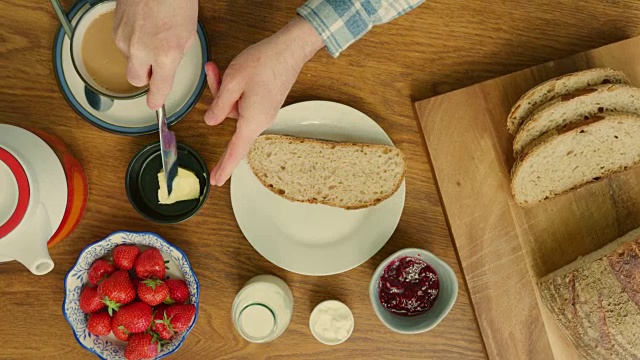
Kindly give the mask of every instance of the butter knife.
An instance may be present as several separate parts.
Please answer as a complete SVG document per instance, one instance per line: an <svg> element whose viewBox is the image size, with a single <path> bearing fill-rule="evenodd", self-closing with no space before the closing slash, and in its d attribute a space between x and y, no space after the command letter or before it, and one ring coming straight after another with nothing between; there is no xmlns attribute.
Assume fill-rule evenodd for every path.
<svg viewBox="0 0 640 360"><path fill-rule="evenodd" d="M161 152L163 167L163 171L166 181L168 195L170 195L172 191L173 180L174 180L178 172L177 159L177 147L175 133L169 130L166 121L166 110L164 104L156 113L159 125Z"/></svg>

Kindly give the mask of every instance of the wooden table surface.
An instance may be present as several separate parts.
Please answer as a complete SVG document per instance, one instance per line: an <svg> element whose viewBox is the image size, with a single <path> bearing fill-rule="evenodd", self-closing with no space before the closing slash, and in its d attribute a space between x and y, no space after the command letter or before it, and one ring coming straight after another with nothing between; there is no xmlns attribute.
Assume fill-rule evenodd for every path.
<svg viewBox="0 0 640 360"><path fill-rule="evenodd" d="M85 215L74 234L50 250L56 268L45 277L35 277L17 263L0 264L0 334L5 335L0 352L0 359L90 359L94 357L77 345L60 311L63 295L63 278L83 247L117 230L154 231L185 250L200 280L202 291L199 321L183 347L173 358L284 359L314 358L349 359L376 357L382 359L465 359L486 358L483 342L471 304L460 270L425 151L412 110L411 102L550 60L640 34L640 4L635 0L606 1L544 0L485 1L433 0L394 22L375 29L336 60L322 51L305 67L286 104L317 98L345 103L367 113L381 125L408 158L407 203L397 231L384 248L369 261L350 272L328 277L306 277L282 271L260 256L241 235L230 206L229 187L215 188L198 216L182 224L168 226L154 224L140 217L128 203L123 183L126 166L134 154L145 145L157 141L156 136L126 137L103 133L80 118L66 103L57 87L51 64L52 40L58 25L48 1L3 0L0 4L0 18L3 28L0 38L0 123L34 126L62 137L82 162L89 180L89 201ZM396 250L411 246L426 248L456 268L461 285L458 300L451 313L436 329L424 334L409 336L392 333L378 321L370 306L366 287L377 264ZM274 32L288 21L301 1L201 1L201 18L208 31L212 56L223 68L244 48ZM234 296L248 278L261 273L273 273L285 279L292 288L296 304L291 325L284 335L273 343L258 345L245 343L232 326L230 311ZM356 320L355 332L345 344L335 347L324 346L314 340L308 329L308 315L316 303L336 297L351 306ZM212 167L221 154L235 127L232 121L211 129L201 119L212 98L206 90L196 108L174 128L179 138L198 150ZM62 1L69 8L72 1Z"/></svg>

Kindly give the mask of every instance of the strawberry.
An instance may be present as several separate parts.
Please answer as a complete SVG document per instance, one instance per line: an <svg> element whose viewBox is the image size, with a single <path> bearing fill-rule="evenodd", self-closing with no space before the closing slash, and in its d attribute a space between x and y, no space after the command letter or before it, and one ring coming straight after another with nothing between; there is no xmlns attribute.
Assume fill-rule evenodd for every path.
<svg viewBox="0 0 640 360"><path fill-rule="evenodd" d="M169 295L169 287L161 280L157 278L151 278L144 280L140 281L137 289L139 299L152 306L156 306L166 300Z"/></svg>
<svg viewBox="0 0 640 360"><path fill-rule="evenodd" d="M113 261L115 265L118 269L125 270L130 270L134 267L136 259L140 253L140 251L138 247L134 245L119 245L112 250Z"/></svg>
<svg viewBox="0 0 640 360"><path fill-rule="evenodd" d="M167 305L162 304L154 308L154 314L151 329L159 335L162 340L168 340L172 338L174 334L174 332L169 320L167 317L165 312L168 307Z"/></svg>
<svg viewBox="0 0 640 360"><path fill-rule="evenodd" d="M125 350L125 357L127 360L131 360L154 359L160 351L162 343L154 336L148 333L142 333L140 334L133 334Z"/></svg>
<svg viewBox="0 0 640 360"><path fill-rule="evenodd" d="M122 326L130 333L140 333L146 331L150 326L152 319L152 308L144 302L137 301L123 306L117 311L113 317L113 321L118 327Z"/></svg>
<svg viewBox="0 0 640 360"><path fill-rule="evenodd" d="M92 334L100 336L108 336L111 332L111 318L105 310L101 312L92 314L89 317L87 327L88 331Z"/></svg>
<svg viewBox="0 0 640 360"><path fill-rule="evenodd" d="M140 278L144 279L152 277L156 277L162 279L166 276L166 270L164 260L159 250L155 248L149 248L141 253L135 263L135 269L137 274Z"/></svg>
<svg viewBox="0 0 640 360"><path fill-rule="evenodd" d="M116 270L115 266L110 262L106 260L102 259L97 259L91 266L88 272L88 277L89 281L92 285L97 286L100 281L114 273Z"/></svg>
<svg viewBox="0 0 640 360"><path fill-rule="evenodd" d="M109 314L113 316L113 310L118 310L123 305L132 302L136 296L136 291L130 279L127 271L122 270L118 270L108 278L102 281L98 287L99 293L104 296L104 302L108 307Z"/></svg>
<svg viewBox="0 0 640 360"><path fill-rule="evenodd" d="M115 337L120 340L125 341L129 341L131 335L132 334L123 327L125 326L120 325L116 325L115 320L114 322L112 317L111 329Z"/></svg>
<svg viewBox="0 0 640 360"><path fill-rule="evenodd" d="M82 291L80 295L79 300L80 309L85 313L95 313L105 308L106 304L102 301L103 299L102 295L100 295L96 287L88 286Z"/></svg>
<svg viewBox="0 0 640 360"><path fill-rule="evenodd" d="M181 332L186 330L194 319L196 310L195 306L192 304L177 304L169 306L165 312L166 316L169 320L173 331L176 332Z"/></svg>
<svg viewBox="0 0 640 360"><path fill-rule="evenodd" d="M180 304L186 302L189 297L189 290L186 284L183 280L179 279L166 279L165 282L169 289L169 297L165 301L165 303L170 305L176 303Z"/></svg>

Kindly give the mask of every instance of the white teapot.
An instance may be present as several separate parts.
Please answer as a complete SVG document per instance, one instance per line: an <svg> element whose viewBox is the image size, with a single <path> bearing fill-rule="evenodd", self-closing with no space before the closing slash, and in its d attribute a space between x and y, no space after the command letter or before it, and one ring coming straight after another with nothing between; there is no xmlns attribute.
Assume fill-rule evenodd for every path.
<svg viewBox="0 0 640 360"><path fill-rule="evenodd" d="M67 199L67 183L63 167L55 153L42 139L30 132L21 128L0 123L0 262L16 259L36 275L43 275L53 270L54 264L48 252L47 243L61 222L65 211Z"/></svg>

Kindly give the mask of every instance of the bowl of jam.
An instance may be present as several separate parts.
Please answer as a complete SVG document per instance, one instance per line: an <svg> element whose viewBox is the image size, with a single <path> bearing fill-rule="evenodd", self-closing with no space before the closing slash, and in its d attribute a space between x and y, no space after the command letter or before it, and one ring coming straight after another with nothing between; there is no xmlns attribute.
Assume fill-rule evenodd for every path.
<svg viewBox="0 0 640 360"><path fill-rule="evenodd" d="M424 249L408 248L399 251L389 257L378 266L372 278L369 291L371 303L377 316L387 327L396 332L406 334L412 334L424 332L432 329L448 314L457 299L458 287L457 277L451 267L434 255Z"/></svg>

